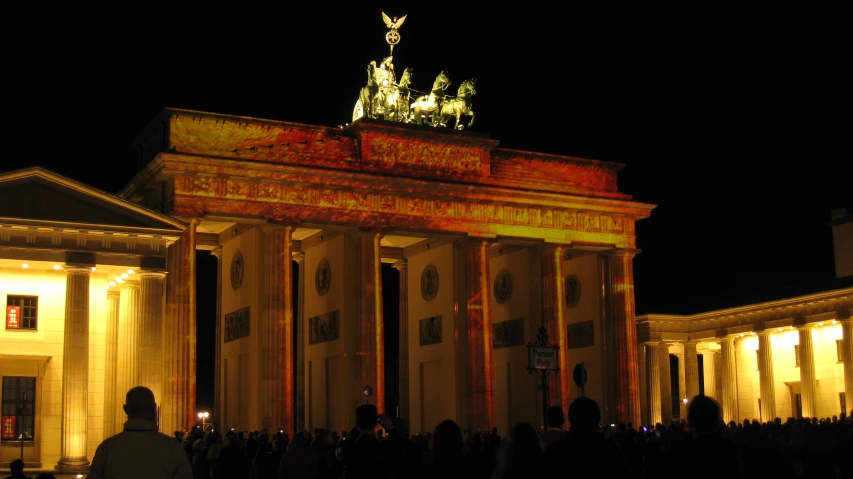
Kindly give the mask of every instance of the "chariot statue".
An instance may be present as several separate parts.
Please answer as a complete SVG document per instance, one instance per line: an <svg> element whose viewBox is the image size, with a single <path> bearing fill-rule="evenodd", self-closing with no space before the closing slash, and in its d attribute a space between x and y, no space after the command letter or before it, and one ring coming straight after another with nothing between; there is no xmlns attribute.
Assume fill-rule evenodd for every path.
<svg viewBox="0 0 853 479"><path fill-rule="evenodd" d="M383 120L441 127L445 127L453 119L453 128L461 128L465 126L462 122L463 115L472 117L466 127L473 126L475 115L472 108L472 96L477 93L475 77L461 83L455 97L446 93L451 84L448 71L442 71L437 75L429 92L421 92L411 88L413 68L405 68L398 82L394 69L393 60L393 47L399 43L401 37L398 31L407 17L392 18L382 12L383 19L389 29L386 35L386 41L390 47L390 54L380 62L372 61L367 65L367 81L365 86L361 88L353 110L352 121L365 117ZM413 100L412 93L417 95Z"/></svg>

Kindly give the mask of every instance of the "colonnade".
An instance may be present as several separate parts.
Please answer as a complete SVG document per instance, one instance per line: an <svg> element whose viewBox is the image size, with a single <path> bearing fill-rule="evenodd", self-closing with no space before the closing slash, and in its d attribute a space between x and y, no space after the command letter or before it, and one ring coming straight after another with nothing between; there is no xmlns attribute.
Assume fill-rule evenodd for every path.
<svg viewBox="0 0 853 479"><path fill-rule="evenodd" d="M700 342L706 346L702 351L703 361L704 395L713 397L720 403L723 420L727 422L753 418L742 417L739 410L738 395L738 372L736 342L750 336L757 336L756 356L758 379L759 408L755 418L766 422L778 417L790 417L789 411L780 411L777 405L776 390L777 374L774 370L773 334L796 329L799 343L796 349L800 392L802 417L818 417L817 382L815 364L814 329L823 326L823 322L807 322L802 318L796 318L791 326L765 329L688 341L651 341L643 343L645 365L643 379L647 396L646 409L643 413L643 422L652 424L669 422L674 417L671 383L670 360L670 348L680 346L679 367L683 376L679 382L682 398L689 399L700 394L698 354L697 346ZM839 348L840 362L844 362L844 397L853 398L853 369L849 366L853 357L853 324L847 312L841 311L831 323L841 323L842 339ZM686 417L686 403L681 412L681 417ZM848 398L846 408L851 409L851 402Z"/></svg>

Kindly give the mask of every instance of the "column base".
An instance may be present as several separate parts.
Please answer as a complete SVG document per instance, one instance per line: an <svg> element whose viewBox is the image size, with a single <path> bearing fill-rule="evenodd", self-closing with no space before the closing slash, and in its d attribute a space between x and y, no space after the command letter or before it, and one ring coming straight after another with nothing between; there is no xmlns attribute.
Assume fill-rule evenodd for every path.
<svg viewBox="0 0 853 479"><path fill-rule="evenodd" d="M90 468L90 463L86 457L80 458L64 458L60 459L54 469L63 473L88 473Z"/></svg>

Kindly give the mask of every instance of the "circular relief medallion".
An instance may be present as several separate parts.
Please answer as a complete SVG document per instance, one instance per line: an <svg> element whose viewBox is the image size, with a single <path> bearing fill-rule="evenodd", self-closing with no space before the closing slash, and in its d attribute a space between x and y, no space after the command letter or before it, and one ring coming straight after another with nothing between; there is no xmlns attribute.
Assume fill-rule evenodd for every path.
<svg viewBox="0 0 853 479"><path fill-rule="evenodd" d="M230 280L232 289L236 291L239 290L242 285L244 274L244 261L241 252L237 251L233 257L230 268Z"/></svg>
<svg viewBox="0 0 853 479"><path fill-rule="evenodd" d="M581 294L581 283L576 275L570 275L565 278L564 288L565 290L565 299L567 307L573 307L578 304Z"/></svg>
<svg viewBox="0 0 853 479"><path fill-rule="evenodd" d="M323 259L318 265L315 275L315 285L319 295L325 295L329 290L331 279L331 273L329 264L327 260Z"/></svg>
<svg viewBox="0 0 853 479"><path fill-rule="evenodd" d="M494 289L494 294L497 302L502 304L507 302L511 298L513 290L513 282L511 274L508 269L504 269L499 272L495 280Z"/></svg>
<svg viewBox="0 0 853 479"><path fill-rule="evenodd" d="M439 279L437 270L435 266L429 263L423 270L421 278L421 289L422 297L427 301L433 300L437 294L439 283Z"/></svg>

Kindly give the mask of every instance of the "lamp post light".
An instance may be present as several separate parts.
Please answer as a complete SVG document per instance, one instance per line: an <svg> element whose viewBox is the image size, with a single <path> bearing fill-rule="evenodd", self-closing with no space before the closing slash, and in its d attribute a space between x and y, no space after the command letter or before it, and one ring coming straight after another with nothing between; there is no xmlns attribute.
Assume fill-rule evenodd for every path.
<svg viewBox="0 0 853 479"><path fill-rule="evenodd" d="M209 412L198 412L197 416L200 420L202 424L202 430L205 431L206 421L206 420L209 416Z"/></svg>

